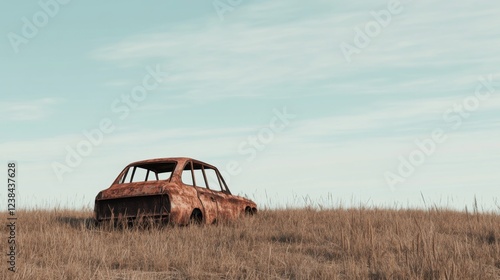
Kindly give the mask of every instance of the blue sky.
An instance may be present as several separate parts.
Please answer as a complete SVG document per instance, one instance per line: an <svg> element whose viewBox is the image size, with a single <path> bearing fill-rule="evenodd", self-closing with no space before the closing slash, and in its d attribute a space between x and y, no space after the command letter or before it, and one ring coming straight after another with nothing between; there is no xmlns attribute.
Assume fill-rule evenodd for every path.
<svg viewBox="0 0 500 280"><path fill-rule="evenodd" d="M98 191L108 187L125 165L133 161L158 157L189 156L214 164L224 171L232 191L249 197L266 206L301 206L309 200L329 207L341 201L344 205L421 206L432 204L462 209L476 198L483 209L499 211L500 187L500 69L497 2L443 1L365 1L358 3L335 1L286 1L228 0L188 2L150 1L146 3L115 1L102 2L41 0L19 3L1 3L0 82L0 151L3 161L16 160L19 165L19 205L24 207L91 206ZM79 164L67 165L68 149L78 151L79 144L88 140L85 134L98 130L103 119L112 128L87 149ZM269 124L284 114L290 117L276 129ZM150 86L140 98L133 98L144 86L145 78ZM128 97L133 103L122 101ZM440 137L431 136L437 131Z"/></svg>

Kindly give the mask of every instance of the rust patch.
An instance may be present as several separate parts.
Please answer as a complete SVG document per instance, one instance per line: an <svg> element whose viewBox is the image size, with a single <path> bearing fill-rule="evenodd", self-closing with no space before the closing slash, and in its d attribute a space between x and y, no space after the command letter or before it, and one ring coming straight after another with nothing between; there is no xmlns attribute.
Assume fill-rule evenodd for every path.
<svg viewBox="0 0 500 280"><path fill-rule="evenodd" d="M124 218L131 220L144 217L159 220L178 225L185 225L194 221L209 224L224 220L233 220L244 214L255 214L258 206L251 200L231 194L225 182L217 168L204 162L188 158L160 158L156 159L135 162L126 166L109 188L99 192L95 199L94 216L98 223L115 219Z"/></svg>

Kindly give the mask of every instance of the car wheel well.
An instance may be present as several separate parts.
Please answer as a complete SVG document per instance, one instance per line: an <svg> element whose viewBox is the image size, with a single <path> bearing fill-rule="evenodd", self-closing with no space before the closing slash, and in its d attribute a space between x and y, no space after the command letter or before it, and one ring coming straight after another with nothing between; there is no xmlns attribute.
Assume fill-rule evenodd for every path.
<svg viewBox="0 0 500 280"><path fill-rule="evenodd" d="M203 220L203 215L200 209L196 208L195 209L194 208L190 217L190 223L197 224L201 224Z"/></svg>
<svg viewBox="0 0 500 280"><path fill-rule="evenodd" d="M248 205L245 209L245 215L249 215L250 216L254 215L257 211L257 209L255 208L253 208L249 206Z"/></svg>

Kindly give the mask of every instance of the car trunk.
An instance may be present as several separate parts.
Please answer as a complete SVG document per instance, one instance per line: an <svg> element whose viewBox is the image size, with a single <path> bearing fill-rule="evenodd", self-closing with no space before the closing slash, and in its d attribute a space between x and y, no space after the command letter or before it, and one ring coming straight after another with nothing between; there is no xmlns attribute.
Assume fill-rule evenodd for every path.
<svg viewBox="0 0 500 280"><path fill-rule="evenodd" d="M167 195L156 194L158 195L150 195L127 197L104 199L96 199L95 204L95 218L99 221L121 218L134 219L141 217L150 218L167 218L170 211L170 202Z"/></svg>

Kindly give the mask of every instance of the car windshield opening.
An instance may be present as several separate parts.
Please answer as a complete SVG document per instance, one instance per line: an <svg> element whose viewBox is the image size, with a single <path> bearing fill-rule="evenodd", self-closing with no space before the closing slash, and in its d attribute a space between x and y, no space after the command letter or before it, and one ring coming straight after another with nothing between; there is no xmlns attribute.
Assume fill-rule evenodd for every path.
<svg viewBox="0 0 500 280"><path fill-rule="evenodd" d="M128 183L142 182L151 181L170 180L172 174L176 166L176 162L160 162L158 163L147 163L139 164L134 166L130 166L123 176L120 182L121 184Z"/></svg>

